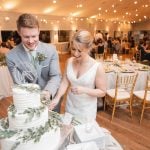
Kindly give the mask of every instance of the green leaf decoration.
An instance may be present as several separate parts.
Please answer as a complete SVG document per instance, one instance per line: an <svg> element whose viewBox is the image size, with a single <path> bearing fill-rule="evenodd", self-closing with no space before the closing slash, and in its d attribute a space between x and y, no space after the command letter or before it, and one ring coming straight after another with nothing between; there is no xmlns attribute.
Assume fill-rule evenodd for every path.
<svg viewBox="0 0 150 150"><path fill-rule="evenodd" d="M0 139L1 139L9 138L13 136L18 132L14 130L15 131L9 130L1 130L0 128Z"/></svg>
<svg viewBox="0 0 150 150"><path fill-rule="evenodd" d="M8 112L9 110L12 114L12 117L15 118L15 114L17 113L17 110L16 110L14 105L13 104L8 107Z"/></svg>
<svg viewBox="0 0 150 150"><path fill-rule="evenodd" d="M31 122L33 117L36 116L36 117L40 117L42 112L44 112L45 106L41 106L38 108L29 108L24 111L23 114L27 114L28 116L28 117L25 121L25 123L30 122Z"/></svg>
<svg viewBox="0 0 150 150"><path fill-rule="evenodd" d="M4 118L0 120L1 127L4 129L8 129L9 127L8 118Z"/></svg>
<svg viewBox="0 0 150 150"><path fill-rule="evenodd" d="M31 122L34 116L39 117L40 117L42 112L44 112L45 108L45 106L43 105L38 108L27 108L23 113L23 114L27 114L27 119L26 117L25 123L30 122ZM16 110L14 105L10 105L8 109L8 112L9 110L12 114L12 116L14 119L17 112L17 110Z"/></svg>
<svg viewBox="0 0 150 150"><path fill-rule="evenodd" d="M23 143L27 143L29 141L33 141L34 143L39 142L42 136L47 132L49 132L49 131L54 129L55 131L59 128L57 127L61 127L60 115L57 113L53 112L49 113L53 115L48 119L48 123L47 121L44 126L42 126L34 128L35 127L31 128L30 128L26 130L12 130L14 131L6 129L8 127L6 127L2 130L0 130L0 139L9 138L15 135L16 133L17 135L17 141L19 141L20 142L16 142L11 149L11 150L15 150L19 144ZM24 112L24 113L31 114L32 114L31 116L36 113L39 115L39 112L43 110L43 112L45 107L41 106L43 107L40 107L40 108L36 110L37 109L29 109ZM4 124L8 124L8 119L7 121L7 119L5 119L5 122L7 122L7 123L3 123ZM4 122L4 119L0 121L0 123ZM3 125L6 126L8 125Z"/></svg>

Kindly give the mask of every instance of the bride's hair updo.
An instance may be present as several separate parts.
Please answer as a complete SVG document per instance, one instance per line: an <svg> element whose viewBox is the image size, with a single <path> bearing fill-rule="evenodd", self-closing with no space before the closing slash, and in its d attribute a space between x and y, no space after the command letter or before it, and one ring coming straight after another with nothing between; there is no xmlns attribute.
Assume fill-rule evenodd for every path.
<svg viewBox="0 0 150 150"><path fill-rule="evenodd" d="M92 37L90 32L86 30L81 30L77 31L74 35L72 39L72 43L73 41L83 44L86 48L90 49L88 48L92 48L93 38L94 37Z"/></svg>

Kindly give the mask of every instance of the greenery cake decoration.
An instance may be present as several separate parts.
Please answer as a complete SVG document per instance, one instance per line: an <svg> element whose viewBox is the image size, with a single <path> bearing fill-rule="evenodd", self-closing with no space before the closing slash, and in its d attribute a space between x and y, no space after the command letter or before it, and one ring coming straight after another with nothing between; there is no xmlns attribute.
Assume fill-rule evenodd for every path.
<svg viewBox="0 0 150 150"><path fill-rule="evenodd" d="M20 143L25 143L29 141L33 141L35 143L40 141L41 136L53 129L56 130L57 130L58 127L61 127L61 118L59 114L55 112L51 111L50 113L49 111L50 119L49 117L48 122L46 122L44 126L36 127L37 128L33 127L25 130L19 129L21 130L11 130L9 129L9 125L8 118L4 118L0 120L0 126L1 124L0 133L0 139L10 138L14 136L15 134L17 137L17 142L12 146L11 150L15 150ZM26 109L28 110L25 110L27 113L29 109ZM33 113L31 110L31 114ZM28 114L30 114L29 112Z"/></svg>
<svg viewBox="0 0 150 150"><path fill-rule="evenodd" d="M42 112L44 111L45 107L43 104L42 106L41 106L38 108L30 108L24 109L26 110L22 113L19 114L27 114L27 119L26 117L25 123L30 122L31 122L33 117L36 116L36 117L40 117ZM8 109L8 111L12 113L12 117L15 118L15 116L17 112L17 111L14 105L10 105Z"/></svg>

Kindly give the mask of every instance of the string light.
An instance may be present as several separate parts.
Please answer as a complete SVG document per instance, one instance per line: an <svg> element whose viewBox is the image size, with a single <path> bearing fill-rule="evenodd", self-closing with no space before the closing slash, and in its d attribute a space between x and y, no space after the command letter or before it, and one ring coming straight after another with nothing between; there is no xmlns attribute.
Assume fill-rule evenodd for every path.
<svg viewBox="0 0 150 150"><path fill-rule="evenodd" d="M55 0L53 0L54 5L57 1Z"/></svg>

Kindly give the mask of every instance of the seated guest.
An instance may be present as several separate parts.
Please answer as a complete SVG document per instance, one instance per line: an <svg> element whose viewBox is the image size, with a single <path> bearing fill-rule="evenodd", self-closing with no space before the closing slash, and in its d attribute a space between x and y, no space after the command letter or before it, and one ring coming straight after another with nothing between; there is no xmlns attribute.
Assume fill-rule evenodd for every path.
<svg viewBox="0 0 150 150"><path fill-rule="evenodd" d="M11 49L15 47L14 37L13 39L13 37L9 37L6 43L7 43L8 48Z"/></svg>
<svg viewBox="0 0 150 150"><path fill-rule="evenodd" d="M9 52L9 49L7 47L5 42L2 42L1 45L0 49L0 53L1 53L5 54Z"/></svg>
<svg viewBox="0 0 150 150"><path fill-rule="evenodd" d="M139 52L140 50L141 56L141 61L145 60L149 60L150 62L150 52L149 54L147 50L146 52L146 49L144 45L144 41L142 40L141 39L137 48Z"/></svg>
<svg viewBox="0 0 150 150"><path fill-rule="evenodd" d="M102 39L101 38L97 40L98 46L97 50L98 54L103 54L104 52L104 43Z"/></svg>

